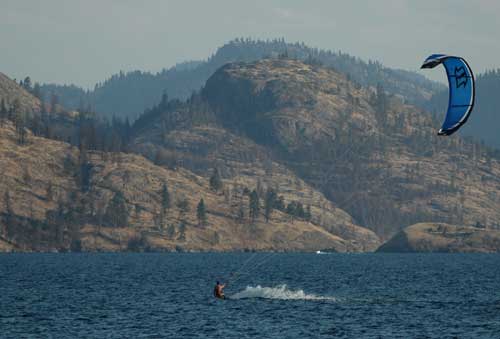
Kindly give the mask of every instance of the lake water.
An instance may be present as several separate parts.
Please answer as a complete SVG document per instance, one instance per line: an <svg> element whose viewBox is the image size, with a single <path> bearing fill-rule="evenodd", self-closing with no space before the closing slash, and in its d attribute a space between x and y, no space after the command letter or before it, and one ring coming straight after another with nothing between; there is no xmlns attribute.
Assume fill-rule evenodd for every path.
<svg viewBox="0 0 500 339"><path fill-rule="evenodd" d="M271 254L261 253L207 254L172 253L164 254L0 254L0 337L73 338L79 337L136 338L413 338L500 338L500 255L472 254ZM212 298L214 281L227 279L231 272L241 272L233 276L225 293L231 298L223 301Z"/></svg>

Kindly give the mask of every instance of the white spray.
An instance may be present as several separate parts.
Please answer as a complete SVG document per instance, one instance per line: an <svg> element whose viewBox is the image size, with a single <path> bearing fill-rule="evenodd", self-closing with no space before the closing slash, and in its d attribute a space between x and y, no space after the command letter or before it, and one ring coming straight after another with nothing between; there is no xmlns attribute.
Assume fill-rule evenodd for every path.
<svg viewBox="0 0 500 339"><path fill-rule="evenodd" d="M261 298L267 299L290 300L307 300L326 301L324 300L333 301L337 300L333 297L320 296L312 294L307 294L302 290L291 290L287 288L287 285L279 285L275 287L262 287L259 285L254 287L248 286L242 291L230 296L230 299L238 299Z"/></svg>

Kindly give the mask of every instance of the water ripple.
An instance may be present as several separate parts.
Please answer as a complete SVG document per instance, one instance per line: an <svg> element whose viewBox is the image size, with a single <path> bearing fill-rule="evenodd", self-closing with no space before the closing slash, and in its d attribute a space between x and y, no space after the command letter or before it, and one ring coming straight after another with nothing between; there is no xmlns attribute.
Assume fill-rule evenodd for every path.
<svg viewBox="0 0 500 339"><path fill-rule="evenodd" d="M385 254L353 255L276 254L269 261L264 253L256 255L254 259L268 261L228 287L227 295L233 300L214 300L211 294L214 280L227 278L253 254L180 254L0 254L0 337L115 338L131 337L144 338L390 338L497 338L500 331L500 289L500 255L420 254L397 255Z"/></svg>

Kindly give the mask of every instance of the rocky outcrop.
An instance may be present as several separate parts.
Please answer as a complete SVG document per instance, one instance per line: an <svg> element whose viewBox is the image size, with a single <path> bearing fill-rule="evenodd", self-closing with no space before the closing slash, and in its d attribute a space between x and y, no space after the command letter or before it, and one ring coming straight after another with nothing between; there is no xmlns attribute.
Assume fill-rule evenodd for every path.
<svg viewBox="0 0 500 339"><path fill-rule="evenodd" d="M391 239L380 247L376 252L396 252L400 253L409 252L500 252L500 231L474 227L452 225L440 223L419 223L406 228L397 234Z"/></svg>

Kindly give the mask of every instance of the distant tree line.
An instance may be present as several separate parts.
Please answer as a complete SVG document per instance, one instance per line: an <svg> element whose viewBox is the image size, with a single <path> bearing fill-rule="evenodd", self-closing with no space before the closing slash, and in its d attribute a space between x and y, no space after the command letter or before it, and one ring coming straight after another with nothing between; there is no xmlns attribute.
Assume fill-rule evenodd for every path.
<svg viewBox="0 0 500 339"><path fill-rule="evenodd" d="M304 42L288 43L283 38L263 40L257 40L249 38L236 38L221 47L210 57L206 61L198 62L186 62L153 74L148 72L134 71L125 73L121 71L95 86L93 90L87 91L75 86L42 85L41 90L46 93L56 93L61 99L62 106L77 110L80 98L84 97L99 115L111 118L113 114L134 119L138 113L154 105L165 90L169 92L173 98L184 100L190 97L193 91L198 91L218 68L230 62L239 61L254 61L264 58L277 57L284 57L302 60L311 64L321 64L349 75L349 78L360 85L376 87L379 82L387 83L386 91L403 95L412 103L422 104L427 100L415 86L421 86L428 92L433 92L443 87L414 72L390 69L375 61L364 61L341 51L332 51L308 47Z"/></svg>

